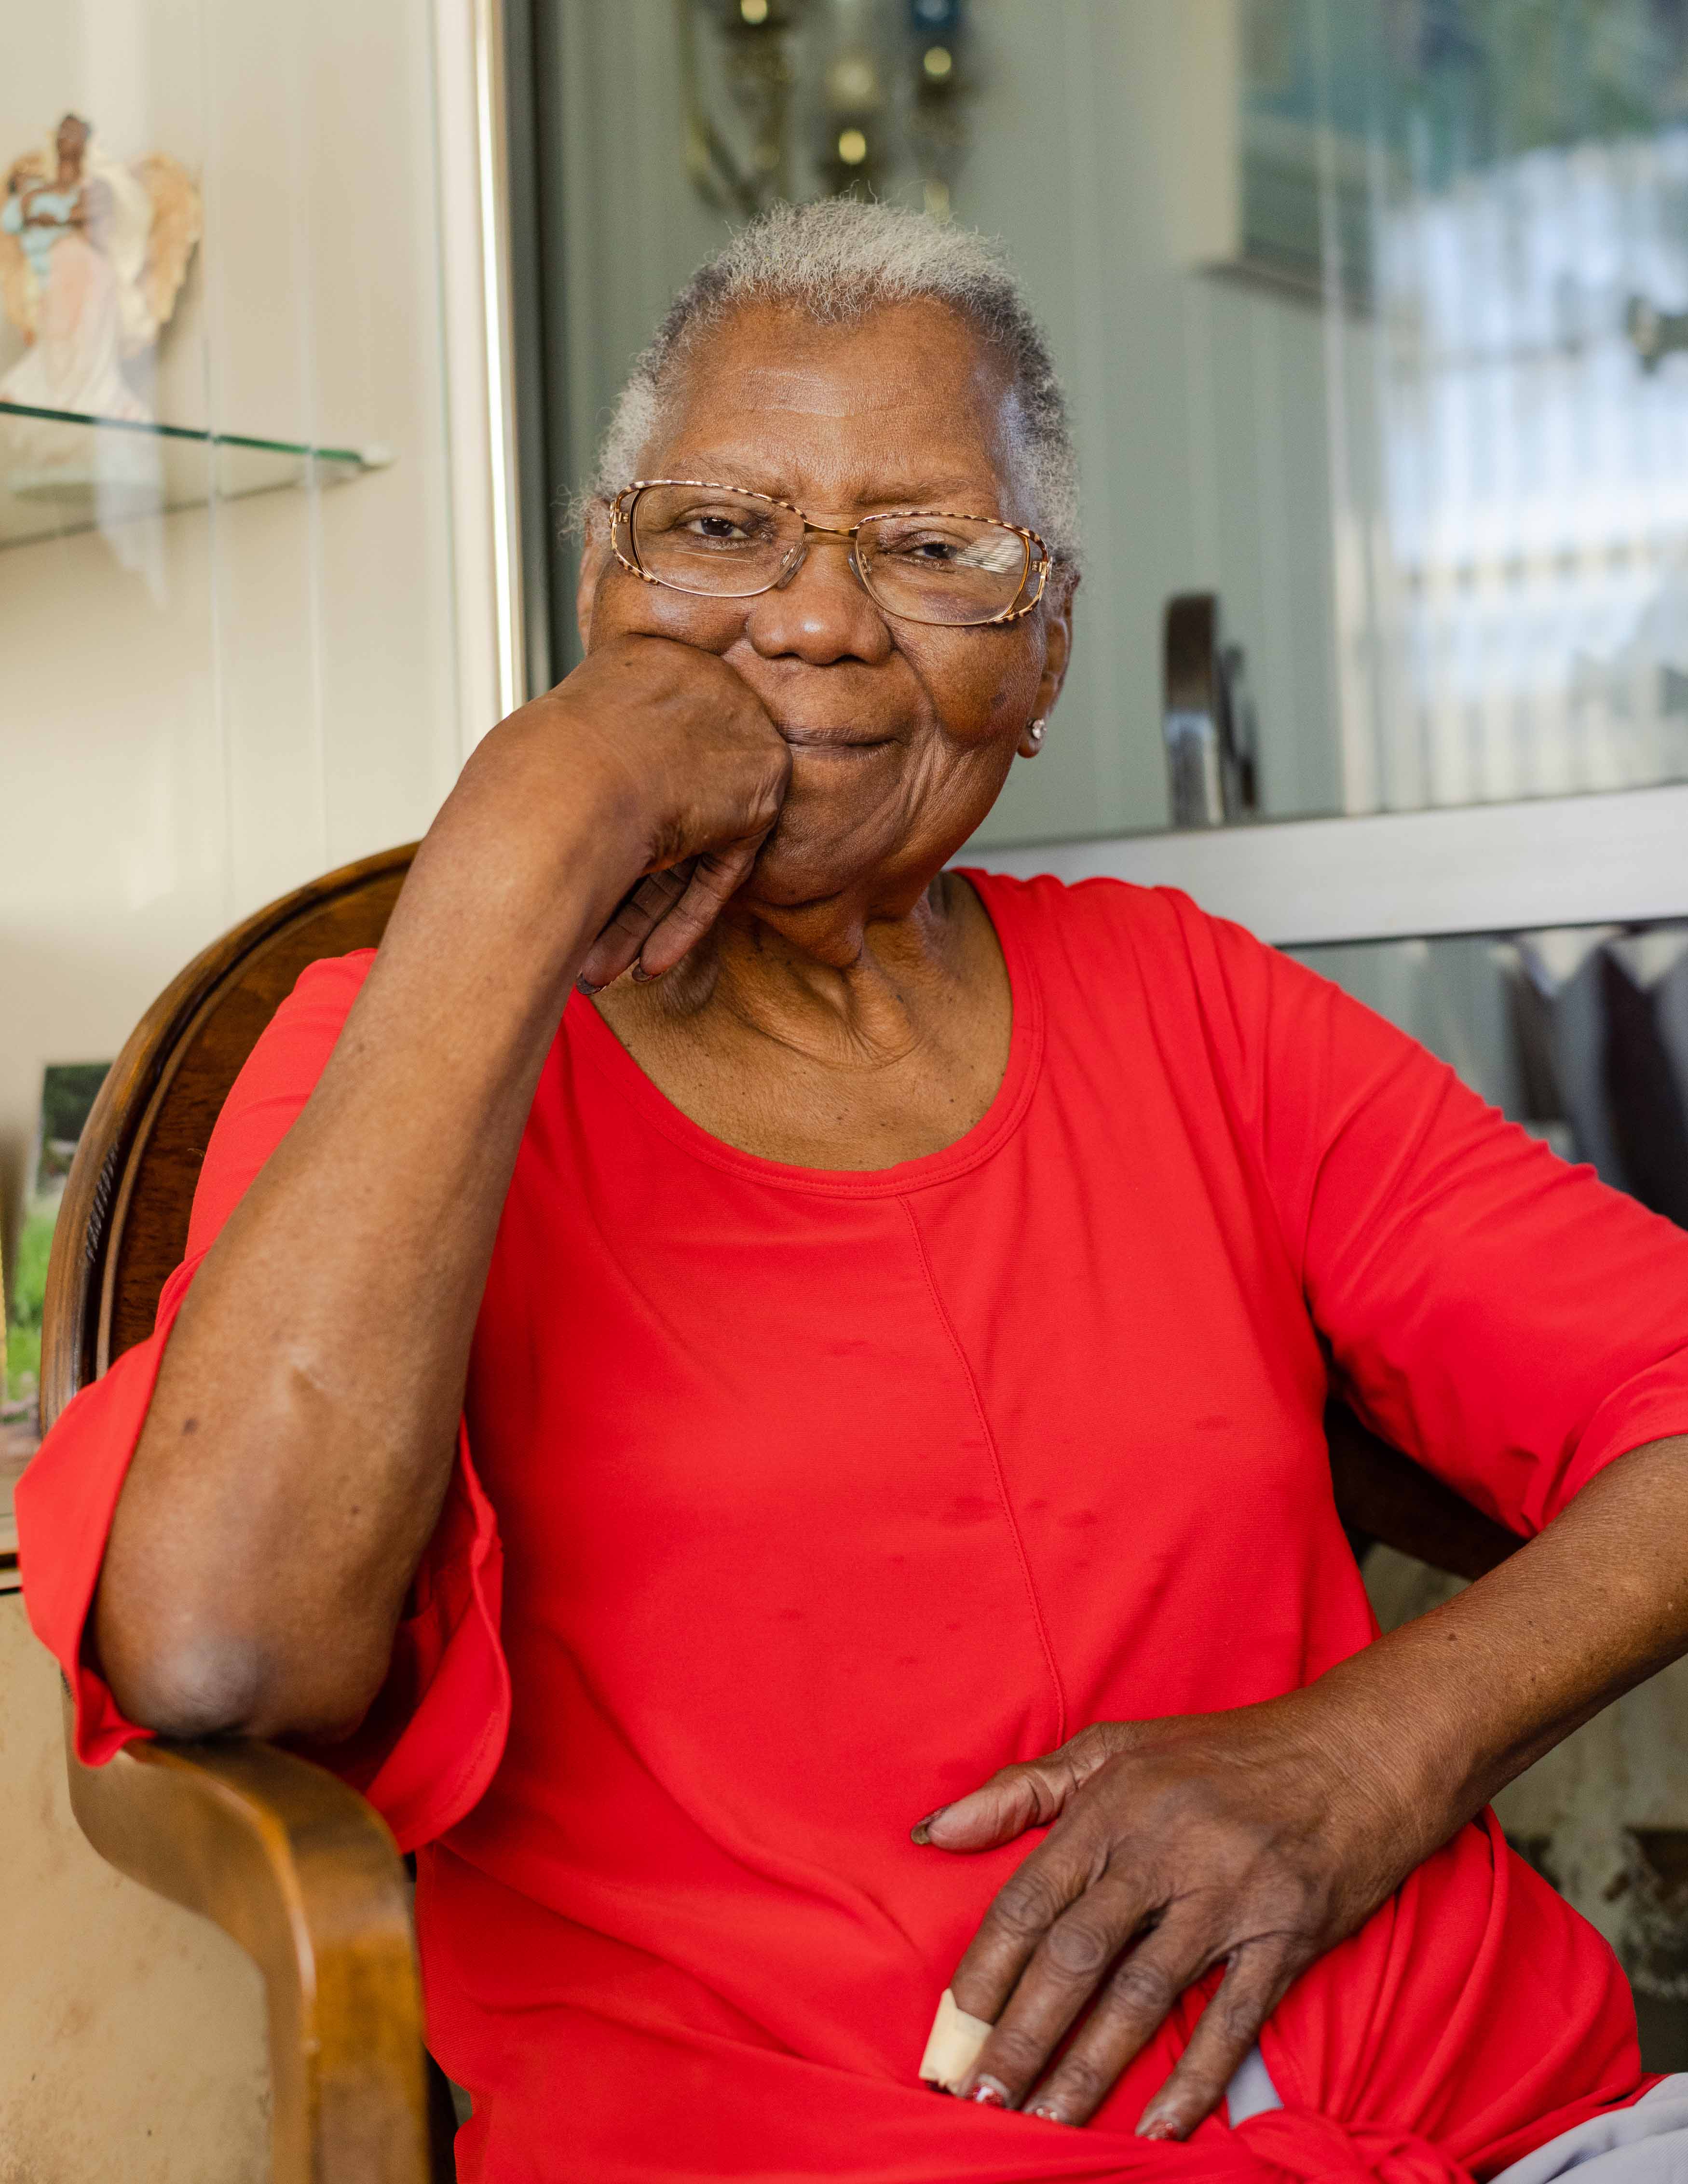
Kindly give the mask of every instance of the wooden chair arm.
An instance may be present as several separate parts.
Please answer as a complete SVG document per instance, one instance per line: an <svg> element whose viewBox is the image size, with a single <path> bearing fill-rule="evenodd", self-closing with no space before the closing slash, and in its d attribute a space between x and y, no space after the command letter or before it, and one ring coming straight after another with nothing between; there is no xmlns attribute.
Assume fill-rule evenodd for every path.
<svg viewBox="0 0 1688 2184"><path fill-rule="evenodd" d="M429 2167L421 2008L406 1876L388 1831L373 1809L348 1786L308 1762L255 1740L202 1745L135 1743L103 1768L84 1767L71 1749L67 1700L67 1755L71 1804L85 1836L107 1861L152 1890L213 1920L256 1960L266 1985L271 2074L275 2184L428 2184Z"/></svg>

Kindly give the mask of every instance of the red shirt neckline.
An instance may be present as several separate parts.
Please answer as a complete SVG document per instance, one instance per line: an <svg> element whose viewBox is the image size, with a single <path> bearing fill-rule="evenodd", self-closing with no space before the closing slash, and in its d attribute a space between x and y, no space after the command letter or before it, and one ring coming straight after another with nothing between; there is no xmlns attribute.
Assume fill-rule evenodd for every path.
<svg viewBox="0 0 1688 2184"><path fill-rule="evenodd" d="M611 1079L650 1125L689 1154L715 1167L767 1185L836 1198L870 1199L907 1194L953 1180L989 1159L1022 1122L1035 1088L1044 1050L1044 1004L1035 971L1011 919L1001 916L992 875L969 868L959 872L972 885L995 933L1009 981L1011 1013L1010 1051L1003 1077L984 1114L951 1145L876 1171L822 1169L777 1162L729 1145L691 1120L652 1082L588 1000L571 995L564 1018L571 1030L580 1028L579 1051Z"/></svg>

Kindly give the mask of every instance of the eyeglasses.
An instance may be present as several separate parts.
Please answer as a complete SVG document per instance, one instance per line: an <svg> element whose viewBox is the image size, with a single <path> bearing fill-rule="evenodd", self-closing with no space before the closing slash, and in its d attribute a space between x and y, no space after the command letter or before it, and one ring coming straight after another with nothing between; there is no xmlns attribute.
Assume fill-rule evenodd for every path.
<svg viewBox="0 0 1688 2184"><path fill-rule="evenodd" d="M989 518L926 511L874 515L844 530L817 525L792 504L743 488L695 480L635 481L616 495L610 509L612 548L621 566L642 580L695 596L749 599L785 586L804 565L811 535L850 541L851 568L872 601L889 616L918 623L966 627L1012 621L1033 609L1043 595L1050 563L1050 551L1038 533Z"/></svg>

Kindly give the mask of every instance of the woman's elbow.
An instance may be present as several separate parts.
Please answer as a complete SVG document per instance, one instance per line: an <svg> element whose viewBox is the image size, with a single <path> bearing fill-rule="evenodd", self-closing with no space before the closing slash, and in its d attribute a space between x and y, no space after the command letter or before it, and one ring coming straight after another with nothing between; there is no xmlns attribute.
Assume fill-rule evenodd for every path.
<svg viewBox="0 0 1688 2184"><path fill-rule="evenodd" d="M98 1649L100 1668L120 1711L128 1721L164 1737L188 1741L252 1733L261 1707L263 1684L258 1648L249 1641L208 1636L139 1645L103 1639Z"/></svg>
<svg viewBox="0 0 1688 2184"><path fill-rule="evenodd" d="M95 1627L98 1667L124 1719L167 1739L196 1741L236 1736L336 1737L348 1735L361 1721L379 1688L381 1673L322 1657L296 1665L253 1635L222 1627L133 1628L100 1600Z"/></svg>

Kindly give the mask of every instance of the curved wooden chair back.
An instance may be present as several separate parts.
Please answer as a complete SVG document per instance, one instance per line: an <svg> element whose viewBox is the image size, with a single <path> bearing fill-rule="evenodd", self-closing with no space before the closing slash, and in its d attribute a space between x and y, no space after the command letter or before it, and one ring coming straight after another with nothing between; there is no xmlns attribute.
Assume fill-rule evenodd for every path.
<svg viewBox="0 0 1688 2184"><path fill-rule="evenodd" d="M246 1739L201 1746L136 1745L101 1769L83 1768L67 1743L71 1802L86 1836L108 1861L153 1890L214 1920L255 1959L265 1979L271 2075L272 2173L278 2184L436 2184L453 2176L449 2092L426 2062L407 1878L387 1830L363 1799L333 1776L276 1747ZM409 844L329 873L255 914L195 958L146 1013L106 1078L80 1141L55 1230L43 1321L41 1408L46 1426L120 1355L150 1334L163 1282L183 1256L192 1197L212 1128L240 1067L308 963L379 943L415 852Z"/></svg>

